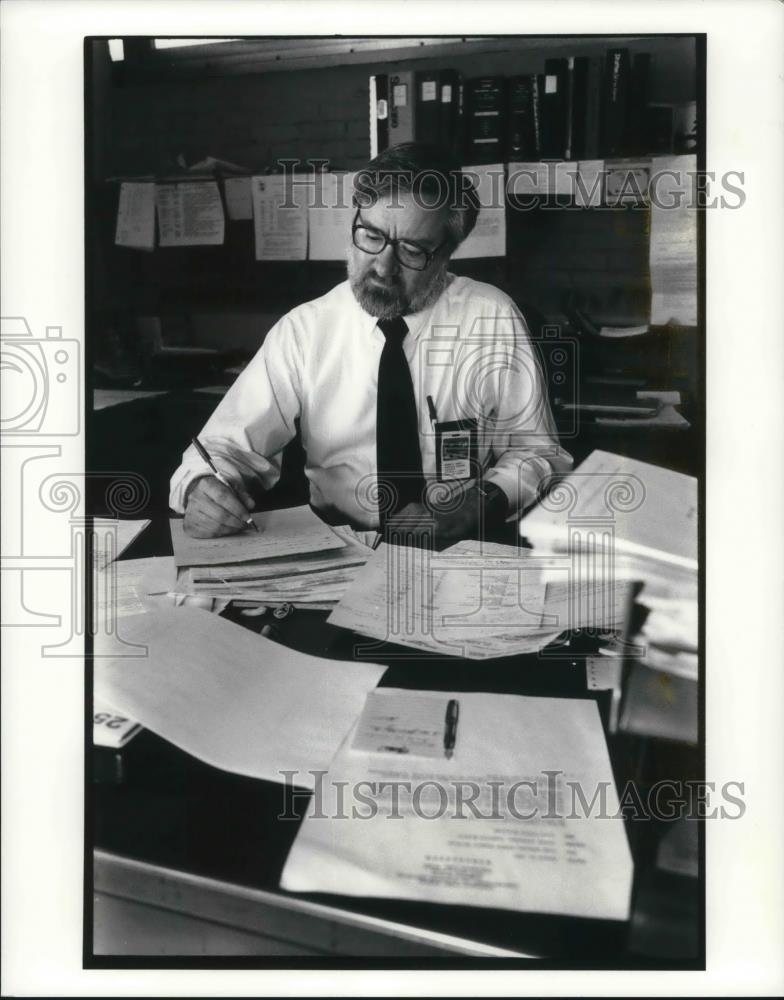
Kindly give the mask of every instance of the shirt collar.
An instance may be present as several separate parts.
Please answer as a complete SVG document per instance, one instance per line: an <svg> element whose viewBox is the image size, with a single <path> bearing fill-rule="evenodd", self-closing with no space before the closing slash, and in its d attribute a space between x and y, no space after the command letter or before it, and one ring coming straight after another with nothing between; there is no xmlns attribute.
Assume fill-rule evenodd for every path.
<svg viewBox="0 0 784 1000"><path fill-rule="evenodd" d="M428 307L415 313L408 314L403 317L408 327L409 333L415 340L429 327L429 320L434 310L448 292L450 286L454 278L453 274L448 274L445 287L438 299ZM363 328L370 332L377 328L378 320L366 312L357 301L351 289L348 279L345 283L346 294L352 302ZM379 332L379 336L384 336Z"/></svg>

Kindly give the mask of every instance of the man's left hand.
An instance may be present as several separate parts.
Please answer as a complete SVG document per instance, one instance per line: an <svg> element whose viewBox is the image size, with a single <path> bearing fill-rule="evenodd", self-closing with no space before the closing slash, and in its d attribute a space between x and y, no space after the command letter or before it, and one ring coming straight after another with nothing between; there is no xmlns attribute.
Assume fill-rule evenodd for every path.
<svg viewBox="0 0 784 1000"><path fill-rule="evenodd" d="M387 530L397 534L399 541L403 543L423 544L431 536L437 549L442 549L463 539L479 537L481 527L487 529L503 522L508 506L505 494L492 484L485 484L482 493L477 485L471 485L452 505L450 510L430 510L421 503L410 503L387 522Z"/></svg>

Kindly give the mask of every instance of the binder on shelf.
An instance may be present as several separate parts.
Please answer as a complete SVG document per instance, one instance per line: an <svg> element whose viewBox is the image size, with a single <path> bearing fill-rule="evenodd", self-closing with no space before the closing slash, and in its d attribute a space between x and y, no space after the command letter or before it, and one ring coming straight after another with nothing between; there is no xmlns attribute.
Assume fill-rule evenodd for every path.
<svg viewBox="0 0 784 1000"><path fill-rule="evenodd" d="M451 69L440 70L439 77L439 116L438 143L462 160L464 147L464 131L463 87L461 75L456 71Z"/></svg>
<svg viewBox="0 0 784 1000"><path fill-rule="evenodd" d="M372 159L388 147L389 141L388 127L389 123L388 90L388 77L386 73L370 76L369 87L370 125L370 158Z"/></svg>
<svg viewBox="0 0 784 1000"><path fill-rule="evenodd" d="M508 82L507 138L506 149L507 158L511 161L535 161L541 156L541 126L539 102L540 98L539 76L532 74L511 77Z"/></svg>
<svg viewBox="0 0 784 1000"><path fill-rule="evenodd" d="M439 139L440 111L440 88L439 73L435 71L420 71L415 74L416 90L415 117L415 127L414 132L418 141L438 143Z"/></svg>
<svg viewBox="0 0 784 1000"><path fill-rule="evenodd" d="M570 140L567 152L567 159L574 160L580 160L588 158L588 107L591 95L589 90L590 82L590 66L591 60L587 57L576 57L571 61L569 100L570 106Z"/></svg>
<svg viewBox="0 0 784 1000"><path fill-rule="evenodd" d="M505 117L505 78L500 76L474 78L468 82L466 95L467 103L467 144L466 155L468 163L477 164L497 163L504 161Z"/></svg>
<svg viewBox="0 0 784 1000"><path fill-rule="evenodd" d="M568 143L569 119L568 91L569 85L569 60L560 58L553 58L545 60L545 72L544 91L542 99L542 158L565 158Z"/></svg>
<svg viewBox="0 0 784 1000"><path fill-rule="evenodd" d="M630 79L630 57L628 49L611 49L606 52L602 120L602 144L601 155L605 157L622 156L626 153L627 125Z"/></svg>
<svg viewBox="0 0 784 1000"><path fill-rule="evenodd" d="M600 155L600 140L602 93L602 72L603 60L599 57L589 57L587 61L587 70L585 106L585 148L582 156L575 155L575 159L596 160Z"/></svg>
<svg viewBox="0 0 784 1000"><path fill-rule="evenodd" d="M389 76L389 111L388 140L390 146L413 141L415 136L414 103L415 96L413 71L400 71Z"/></svg>
<svg viewBox="0 0 784 1000"><path fill-rule="evenodd" d="M646 114L651 57L650 53L638 53L634 57L631 69L627 118L627 153L636 156L650 152L646 148Z"/></svg>

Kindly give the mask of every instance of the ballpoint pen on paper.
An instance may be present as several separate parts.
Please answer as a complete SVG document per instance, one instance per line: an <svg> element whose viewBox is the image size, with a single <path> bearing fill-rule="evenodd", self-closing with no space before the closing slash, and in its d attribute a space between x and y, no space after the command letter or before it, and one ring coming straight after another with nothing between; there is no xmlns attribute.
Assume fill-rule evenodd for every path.
<svg viewBox="0 0 784 1000"><path fill-rule="evenodd" d="M215 477L232 492L239 501L236 489L230 481L217 469L208 453L198 439L194 437L191 442L200 456L210 468ZM250 516L245 519L246 524L258 532L258 527Z"/></svg>
<svg viewBox="0 0 784 1000"><path fill-rule="evenodd" d="M459 715L459 702L455 699L449 699L447 706L445 720L444 743L445 756L449 759L452 758L456 740L456 734Z"/></svg>

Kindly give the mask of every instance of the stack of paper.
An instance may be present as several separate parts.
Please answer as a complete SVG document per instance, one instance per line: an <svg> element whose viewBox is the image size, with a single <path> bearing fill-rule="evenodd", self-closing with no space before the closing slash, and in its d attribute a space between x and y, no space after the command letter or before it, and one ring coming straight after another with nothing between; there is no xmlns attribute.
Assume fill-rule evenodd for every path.
<svg viewBox="0 0 784 1000"><path fill-rule="evenodd" d="M645 645L643 657L646 665L654 669L696 681L698 677L698 606L696 600L675 599L655 596L643 591L638 602L649 611L639 635Z"/></svg>
<svg viewBox="0 0 784 1000"><path fill-rule="evenodd" d="M622 582L609 590L594 582L573 586L563 567L553 560L534 558L518 547L465 541L439 553L423 549L381 545L360 571L328 621L378 640L445 655L473 659L484 659L536 652L548 645L563 631L594 626L607 633L622 627L630 597L629 584Z"/></svg>
<svg viewBox="0 0 784 1000"><path fill-rule="evenodd" d="M607 651L632 662L624 684L619 726L637 733L695 742L697 738L698 625L697 530L697 481L689 476L616 455L596 451L521 522L520 531L534 546L534 553L557 554L584 576L599 576L619 582L636 580L643 585L636 599L642 610L643 623L638 633L627 636L628 643Z"/></svg>
<svg viewBox="0 0 784 1000"><path fill-rule="evenodd" d="M100 569L106 566L120 555L150 523L149 519L139 520L128 520L98 517L94 517L92 534L93 560L94 566Z"/></svg>
<svg viewBox="0 0 784 1000"><path fill-rule="evenodd" d="M470 693L378 689L368 695L365 710L316 788L319 810L305 816L283 870L281 888L291 891L392 898L618 920L628 919L633 867L598 709L594 701ZM445 753L444 730L451 703L453 738L452 755Z"/></svg>
<svg viewBox="0 0 784 1000"><path fill-rule="evenodd" d="M573 554L590 546L611 549L614 555L641 557L697 573L697 481L692 477L620 455L595 450L554 492L522 519L519 532L539 551Z"/></svg>
<svg viewBox="0 0 784 1000"><path fill-rule="evenodd" d="M176 590L196 597L250 602L264 605L285 603L310 608L331 609L336 605L371 551L359 538L333 529L319 520L308 506L252 515L259 532L250 529L240 534L208 539L193 538L185 534L181 520L171 520L171 527L175 561L179 569Z"/></svg>

